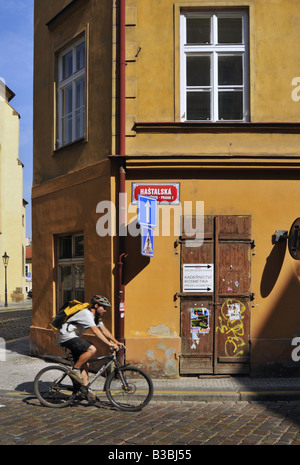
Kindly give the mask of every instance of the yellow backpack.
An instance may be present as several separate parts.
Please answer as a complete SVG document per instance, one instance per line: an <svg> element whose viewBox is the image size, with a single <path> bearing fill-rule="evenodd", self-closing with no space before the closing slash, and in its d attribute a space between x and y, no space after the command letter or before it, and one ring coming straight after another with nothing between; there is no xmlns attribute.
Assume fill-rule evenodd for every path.
<svg viewBox="0 0 300 465"><path fill-rule="evenodd" d="M53 330L58 331L61 329L62 325L66 322L68 318L72 316L76 313L82 310L87 308L90 304L88 303L82 303L76 300L72 300L63 305L63 306L59 311L53 320L51 321L50 326Z"/></svg>

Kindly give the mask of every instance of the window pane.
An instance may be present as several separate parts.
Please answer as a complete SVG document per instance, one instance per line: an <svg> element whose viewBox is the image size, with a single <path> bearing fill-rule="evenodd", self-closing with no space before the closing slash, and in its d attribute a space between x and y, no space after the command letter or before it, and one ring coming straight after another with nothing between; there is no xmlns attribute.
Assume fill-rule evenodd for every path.
<svg viewBox="0 0 300 465"><path fill-rule="evenodd" d="M210 115L210 92L187 92L187 120L210 120L211 116Z"/></svg>
<svg viewBox="0 0 300 465"><path fill-rule="evenodd" d="M69 291L63 291L61 294L62 297L61 298L60 307L65 304L65 303L70 301L73 300L73 291L71 290L67 290Z"/></svg>
<svg viewBox="0 0 300 465"><path fill-rule="evenodd" d="M210 56L187 56L187 86L210 86Z"/></svg>
<svg viewBox="0 0 300 465"><path fill-rule="evenodd" d="M83 42L76 47L76 71L80 70L80 69L84 68L85 64L85 43Z"/></svg>
<svg viewBox="0 0 300 465"><path fill-rule="evenodd" d="M75 257L83 257L84 255L84 236L82 235L78 236L75 236Z"/></svg>
<svg viewBox="0 0 300 465"><path fill-rule="evenodd" d="M72 85L69 85L69 86L65 88L63 92L64 98L64 103L63 114L66 115L72 112L72 93L73 95L72 89Z"/></svg>
<svg viewBox="0 0 300 465"><path fill-rule="evenodd" d="M218 18L218 43L243 43L242 30L242 18Z"/></svg>
<svg viewBox="0 0 300 465"><path fill-rule="evenodd" d="M224 92L220 91L219 94L219 120L243 120L243 93L240 91L232 91Z"/></svg>
<svg viewBox="0 0 300 465"><path fill-rule="evenodd" d="M58 75L63 82L60 82L58 86L58 99L57 118L59 118L57 122L58 132L57 148L70 143L85 136L85 65L86 61L85 52L85 41L81 37L77 42L68 47L69 52L63 51L60 55L58 62ZM68 85L64 85L66 81Z"/></svg>
<svg viewBox="0 0 300 465"><path fill-rule="evenodd" d="M65 79L71 75L72 73L73 75L73 52L71 51L64 55L63 58L63 79Z"/></svg>
<svg viewBox="0 0 300 465"><path fill-rule="evenodd" d="M78 108L82 106L84 106L85 100L85 79L84 77L76 81L75 92L76 90L76 108Z"/></svg>
<svg viewBox="0 0 300 465"><path fill-rule="evenodd" d="M63 142L64 144L71 143L72 141L72 115L65 117L63 121Z"/></svg>
<svg viewBox="0 0 300 465"><path fill-rule="evenodd" d="M84 290L75 290L75 299L81 302L84 302L85 300L84 294Z"/></svg>
<svg viewBox="0 0 300 465"><path fill-rule="evenodd" d="M62 291L64 289L69 290L67 289L72 289L73 285L72 284L72 267L70 266L61 266L61 287Z"/></svg>
<svg viewBox="0 0 300 465"><path fill-rule="evenodd" d="M58 262L59 280L59 293L58 298L60 308L63 303L69 300L76 299L80 301L84 301L84 262L83 258L84 254L84 234L62 235L58 237L59 258ZM64 259L63 263L60 259ZM83 257L80 260L79 257Z"/></svg>
<svg viewBox="0 0 300 465"><path fill-rule="evenodd" d="M76 130L75 139L77 139L83 137L84 137L84 108L81 109L76 111L75 116L75 132Z"/></svg>
<svg viewBox="0 0 300 465"><path fill-rule="evenodd" d="M243 85L243 71L242 56L222 56L222 55L218 57L218 81L219 85Z"/></svg>
<svg viewBox="0 0 300 465"><path fill-rule="evenodd" d="M188 44L200 44L211 43L210 18L187 18L186 24L187 34L187 40L186 38Z"/></svg>
<svg viewBox="0 0 300 465"><path fill-rule="evenodd" d="M59 238L59 258L63 259L72 257L72 236L70 235L66 236L63 236Z"/></svg>
<svg viewBox="0 0 300 465"><path fill-rule="evenodd" d="M75 284L75 288L78 289L84 289L84 266L82 265L74 265Z"/></svg>

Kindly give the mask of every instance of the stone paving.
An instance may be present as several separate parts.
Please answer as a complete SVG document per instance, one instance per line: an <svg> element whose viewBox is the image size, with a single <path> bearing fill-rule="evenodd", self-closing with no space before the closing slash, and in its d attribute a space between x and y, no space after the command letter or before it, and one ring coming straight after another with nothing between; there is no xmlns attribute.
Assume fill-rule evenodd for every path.
<svg viewBox="0 0 300 465"><path fill-rule="evenodd" d="M21 309L16 308L4 310L3 307L0 311L0 337L7 341L30 335L29 334L29 327L31 326L32 318L32 311L30 306L28 309Z"/></svg>
<svg viewBox="0 0 300 465"><path fill-rule="evenodd" d="M1 397L0 402L0 445L109 445L111 450L113 446L130 446L134 452L135 446L150 445L157 447L170 446L186 448L201 445L300 445L300 404L294 401L265 402L152 402L141 412L132 413L117 411L105 402L97 406L85 404L61 409L51 409L41 406L34 397L13 398Z"/></svg>
<svg viewBox="0 0 300 465"><path fill-rule="evenodd" d="M134 452L138 447L147 446L163 451L167 448L179 448L185 452L182 456L173 456L173 461L178 461L182 458L188 459L197 457L196 448L200 445L300 445L300 403L292 397L287 400L249 401L244 400L190 401L176 401L171 391L174 380L164 381L164 388L169 391L168 401L153 400L143 411L135 413L117 411L104 399L100 404L88 405L85 401L75 406L59 409L51 409L41 406L37 399L30 392L19 393L31 386L34 375L45 362L29 357L27 342L28 327L31 323L31 310L14 309L7 313L0 309L0 336L9 341L15 340L19 337L24 339L6 344L8 348L7 362L2 364L2 383L0 391L0 445L102 445L107 447L102 450L107 454L116 454L125 446L126 450ZM299 389L299 380L262 380L226 379L213 380L195 379L192 388L207 389L211 386L224 391L260 387L268 390L270 386L288 389ZM181 379L176 381L176 389L185 389L193 380ZM144 456L133 461L146 462L150 455L143 452ZM153 457L165 460L165 455ZM24 364L26 369L23 374Z"/></svg>

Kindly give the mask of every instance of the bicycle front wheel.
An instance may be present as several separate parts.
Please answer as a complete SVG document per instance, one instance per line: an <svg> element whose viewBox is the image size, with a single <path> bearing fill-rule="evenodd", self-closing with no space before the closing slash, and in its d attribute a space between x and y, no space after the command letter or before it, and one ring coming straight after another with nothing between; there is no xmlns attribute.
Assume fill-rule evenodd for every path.
<svg viewBox="0 0 300 465"><path fill-rule="evenodd" d="M127 366L114 371L108 376L105 389L106 390L106 394L110 402L116 407L121 410L128 411L138 411L145 407L150 401L153 395L154 387L153 389L153 384L149 376L139 368Z"/></svg>
<svg viewBox="0 0 300 465"><path fill-rule="evenodd" d="M68 369L66 367L58 366L48 366L41 370L37 375L34 381L34 391L41 404L48 407L57 408L62 408L71 404L75 397L76 393L76 389L72 379L67 373Z"/></svg>

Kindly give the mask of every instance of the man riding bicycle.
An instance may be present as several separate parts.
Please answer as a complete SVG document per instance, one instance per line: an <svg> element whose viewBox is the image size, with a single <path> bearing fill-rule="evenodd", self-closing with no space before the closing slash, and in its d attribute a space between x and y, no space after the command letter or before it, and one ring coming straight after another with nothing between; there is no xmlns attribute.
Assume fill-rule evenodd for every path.
<svg viewBox="0 0 300 465"><path fill-rule="evenodd" d="M90 329L96 337L108 345L112 348L117 349L121 346L125 348L124 344L117 341L106 327L102 321L102 317L106 312L107 307L112 307L107 298L96 294L91 300L90 304L87 308L80 311L68 318L67 322L65 322L60 330L59 338L58 342L62 347L67 348L71 351L74 361L73 368L69 370L68 374L79 383L86 386L88 383L88 362L95 354L97 350L93 344L86 340L80 337L86 329Z"/></svg>

